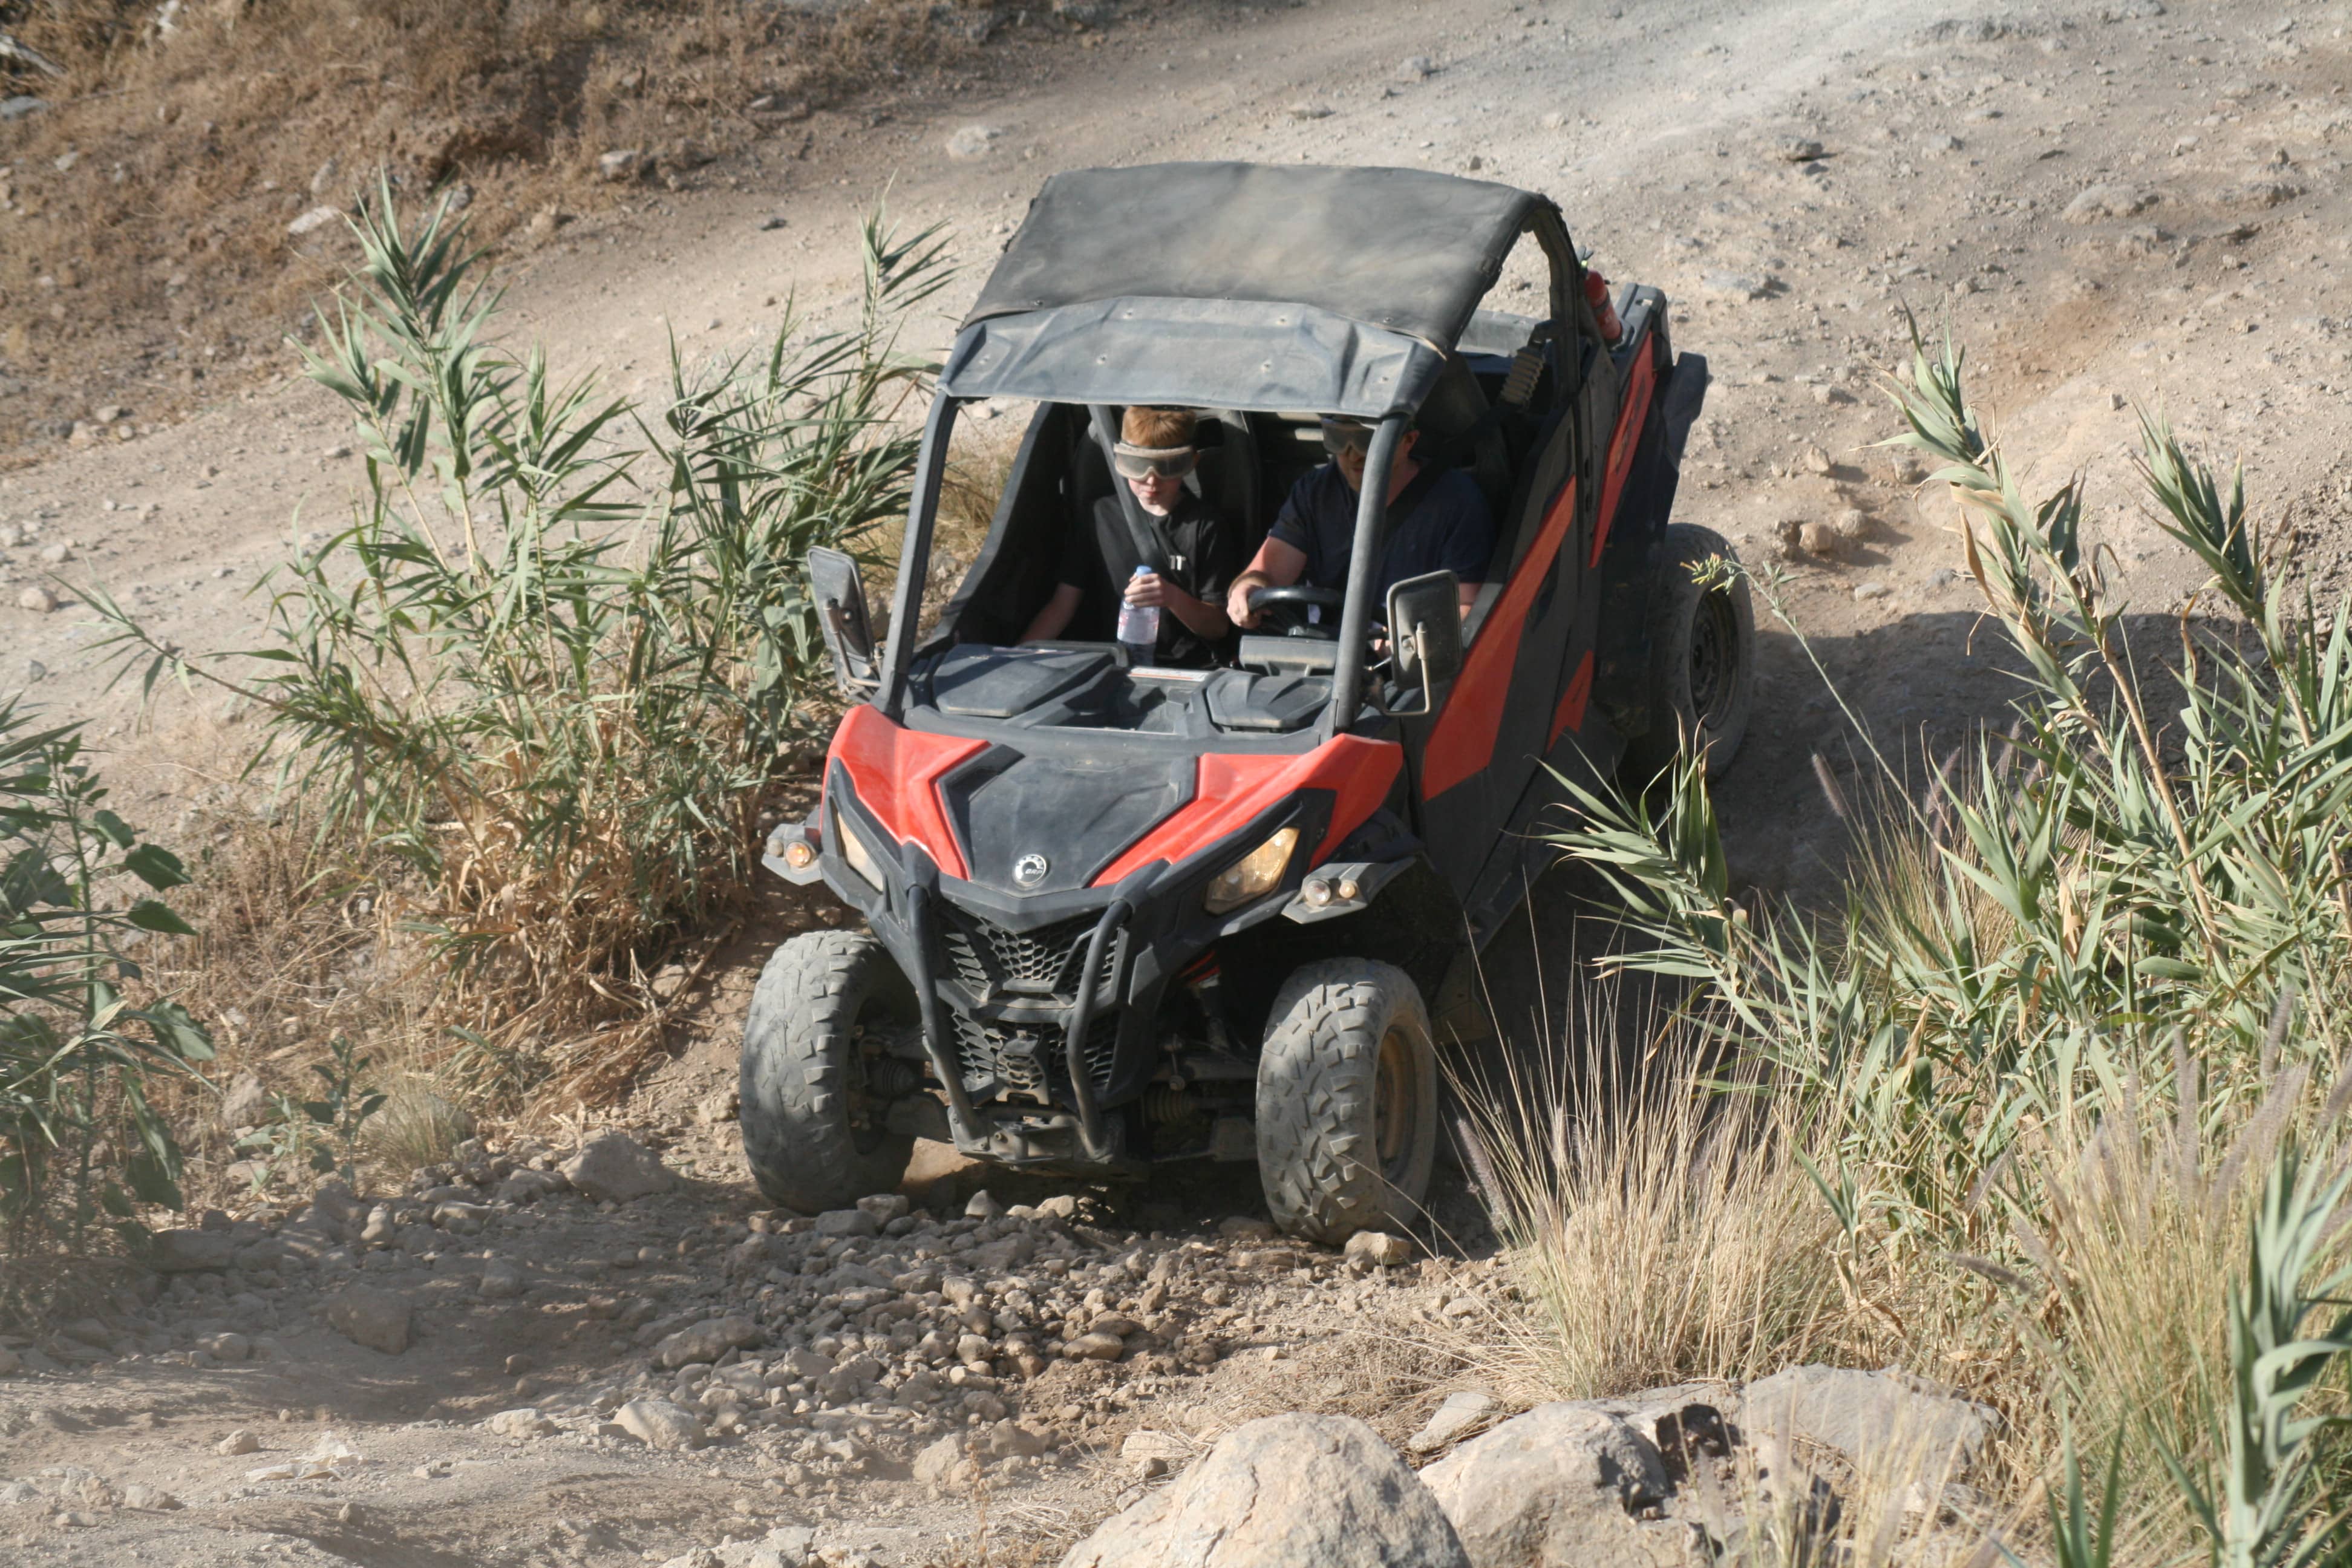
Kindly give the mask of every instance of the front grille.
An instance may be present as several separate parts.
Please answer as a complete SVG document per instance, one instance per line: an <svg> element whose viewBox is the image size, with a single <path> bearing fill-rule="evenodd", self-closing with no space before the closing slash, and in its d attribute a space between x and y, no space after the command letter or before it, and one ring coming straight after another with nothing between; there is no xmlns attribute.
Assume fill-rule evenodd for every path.
<svg viewBox="0 0 2352 1568"><path fill-rule="evenodd" d="M1074 996L1076 987L1073 973L1099 917L1088 914L1025 932L1016 932L951 906L940 925L941 944L951 974L974 998L984 999L1000 990L1024 994ZM1115 936L1106 946L1097 984L1116 975L1121 936Z"/></svg>
<svg viewBox="0 0 2352 1568"><path fill-rule="evenodd" d="M1063 1030L1056 1025L1035 1030L1013 1029L951 1013L960 1064L967 1081L992 1076L1009 1091L1034 1092L1046 1087L1047 1065L1061 1068ZM1081 1054L1096 1088L1108 1088L1115 1063L1118 1025L1118 1015L1113 1010L1091 1019Z"/></svg>

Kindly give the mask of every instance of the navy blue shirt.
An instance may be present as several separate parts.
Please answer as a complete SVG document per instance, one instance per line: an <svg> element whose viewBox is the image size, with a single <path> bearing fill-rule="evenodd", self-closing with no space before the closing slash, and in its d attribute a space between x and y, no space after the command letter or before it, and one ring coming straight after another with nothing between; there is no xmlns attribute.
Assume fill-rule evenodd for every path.
<svg viewBox="0 0 2352 1568"><path fill-rule="evenodd" d="M1391 526L1381 564L1375 602L1384 602L1389 588L1398 582L1440 570L1452 570L1463 584L1483 584L1495 546L1495 527L1484 496L1472 478L1456 468L1439 472L1401 525ZM1270 530L1270 536L1303 552L1307 558L1301 581L1310 586L1344 589L1360 500L1333 464L1327 463L1297 480Z"/></svg>

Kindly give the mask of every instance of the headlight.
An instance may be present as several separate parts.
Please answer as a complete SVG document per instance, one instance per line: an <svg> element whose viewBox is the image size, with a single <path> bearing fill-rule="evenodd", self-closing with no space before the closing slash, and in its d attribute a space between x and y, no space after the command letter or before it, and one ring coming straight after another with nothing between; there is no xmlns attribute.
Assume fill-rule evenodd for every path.
<svg viewBox="0 0 2352 1568"><path fill-rule="evenodd" d="M881 869L859 834L850 827L836 805L831 808L829 825L832 839L839 854L851 869L877 891L883 889L885 880Z"/></svg>
<svg viewBox="0 0 2352 1568"><path fill-rule="evenodd" d="M1298 830L1295 826L1279 829L1251 852L1227 868L1208 883L1203 899L1205 910L1212 914L1223 914L1265 895L1279 883L1298 837Z"/></svg>

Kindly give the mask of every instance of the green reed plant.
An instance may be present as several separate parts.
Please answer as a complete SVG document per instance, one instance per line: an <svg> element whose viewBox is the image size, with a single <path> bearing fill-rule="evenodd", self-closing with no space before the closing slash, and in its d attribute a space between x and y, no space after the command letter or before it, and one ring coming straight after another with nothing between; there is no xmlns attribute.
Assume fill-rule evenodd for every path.
<svg viewBox="0 0 2352 1568"><path fill-rule="evenodd" d="M1918 340L1893 394L1906 446L1927 454L1961 509L1964 558L2026 673L2008 723L1927 770L1923 790L1879 756L1879 782L1832 800L1856 837L1844 909L1829 919L1731 895L1712 808L1695 769L1641 797L1577 789L1580 819L1557 842L1613 884L1637 940L1606 963L1694 982L1685 1015L1714 1057L1719 1090L1764 1099L1791 1126L1844 1260L1851 1341L1966 1384L2012 1416L2003 1458L2018 1480L2054 1473L2063 1417L2103 1450L2120 1443L2124 1515L2169 1551L2189 1545L2168 1462L2189 1477L2245 1450L2226 1283L2246 1248L2265 1246L2259 1175L2293 1138L2340 1169L2344 985L2352 927L2342 840L2352 794L2352 619L2317 605L2264 550L2235 474L2223 480L2153 414L2141 418L2140 480L2158 523L2212 574L2198 605L2164 619L2130 616L2084 536L2082 479L2030 501L1989 421L1967 399L1962 353ZM2209 1512L2225 1524L2254 1486L2215 1479ZM2334 1448L2309 1450L2318 1491L2347 1484ZM1767 574L1759 588L1787 620L1780 583Z"/></svg>
<svg viewBox="0 0 2352 1568"><path fill-rule="evenodd" d="M851 545L905 509L918 437L900 416L924 369L898 349L899 322L948 279L934 231L901 240L878 218L864 226L865 291L852 325L817 332L788 308L764 353L694 369L673 353L667 402L650 409L556 374L539 351L517 357L494 339L498 300L446 206L409 224L386 187L352 225L363 258L303 354L310 376L351 408L365 458L365 488L348 527L270 574L266 645L200 661L184 658L104 593L89 594L127 668L226 685L261 711L268 742L259 756L299 792L321 839L359 856L390 854L408 871L398 912L446 976L439 1019L512 1090L556 1072L564 1095L613 1089L651 1030L594 1031L651 1008L641 973L663 942L726 910L757 862L760 807L813 718L808 680L823 656L802 564L812 545Z"/></svg>
<svg viewBox="0 0 2352 1568"><path fill-rule="evenodd" d="M190 929L159 897L187 880L178 858L140 834L105 805L110 794L84 751L79 724L41 727L16 700L0 700L0 1250L12 1263L0 1270L0 1312L26 1308L41 1275L25 1264L35 1252L82 1253L100 1226L134 1239L136 1204L181 1207L182 1151L151 1094L159 1078L188 1076L213 1053L208 1037L183 1007L166 999L139 999L144 976L132 952L146 937Z"/></svg>

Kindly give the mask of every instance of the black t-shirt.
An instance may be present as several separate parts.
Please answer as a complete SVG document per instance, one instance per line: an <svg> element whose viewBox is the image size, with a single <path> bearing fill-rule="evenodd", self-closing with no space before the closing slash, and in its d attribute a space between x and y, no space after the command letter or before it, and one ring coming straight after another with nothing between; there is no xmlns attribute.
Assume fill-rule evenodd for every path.
<svg viewBox="0 0 2352 1568"><path fill-rule="evenodd" d="M1070 640L1113 642L1126 584L1141 560L1117 495L1097 500L1087 526L1072 529L1066 542L1056 581L1081 589L1079 605L1061 637ZM1221 605L1237 569L1235 531L1204 501L1187 489L1166 518L1142 514L1159 536L1160 560L1155 568L1174 585L1212 605ZM1171 668L1202 668L1213 662L1213 646L1191 631L1167 605L1160 608L1155 662Z"/></svg>
<svg viewBox="0 0 2352 1568"><path fill-rule="evenodd" d="M1382 601L1394 583L1443 569L1451 569L1463 584L1483 584L1496 543L1495 526L1482 492L1473 479L1456 468L1434 473L1412 511L1391 530L1384 545L1376 592ZM1344 589L1360 500L1334 464L1325 464L1301 478L1294 486L1270 531L1273 537L1303 552L1308 557L1301 580L1311 586Z"/></svg>

